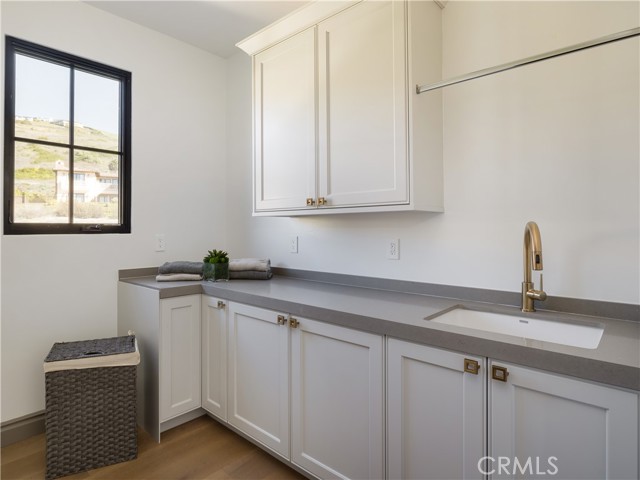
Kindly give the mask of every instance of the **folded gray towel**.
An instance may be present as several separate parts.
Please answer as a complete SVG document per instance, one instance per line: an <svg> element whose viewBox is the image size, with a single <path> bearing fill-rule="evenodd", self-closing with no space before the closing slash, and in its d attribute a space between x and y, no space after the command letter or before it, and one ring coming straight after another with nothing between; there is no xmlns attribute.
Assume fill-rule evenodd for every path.
<svg viewBox="0 0 640 480"><path fill-rule="evenodd" d="M158 268L158 274L174 274L178 273L193 274L202 274L203 270L203 262L179 261L172 262L166 262Z"/></svg>
<svg viewBox="0 0 640 480"><path fill-rule="evenodd" d="M264 272L270 270L270 259L244 258L240 259L234 259L230 260L229 265L229 271L260 271Z"/></svg>
<svg viewBox="0 0 640 480"><path fill-rule="evenodd" d="M241 271L229 271L229 279L238 279L261 280L266 280L271 279L272 275L271 268L266 271L247 270Z"/></svg>
<svg viewBox="0 0 640 480"><path fill-rule="evenodd" d="M176 273L172 274L160 274L156 276L156 281L160 282L165 281L201 281L203 278L201 274Z"/></svg>

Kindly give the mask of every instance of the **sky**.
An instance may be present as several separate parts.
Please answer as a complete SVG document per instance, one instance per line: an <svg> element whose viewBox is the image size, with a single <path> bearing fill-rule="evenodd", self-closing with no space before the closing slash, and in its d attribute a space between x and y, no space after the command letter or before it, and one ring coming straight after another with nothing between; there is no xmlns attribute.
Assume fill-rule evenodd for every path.
<svg viewBox="0 0 640 480"><path fill-rule="evenodd" d="M16 58L16 115L58 120L69 120L69 88L71 72L69 68L18 54ZM118 81L76 70L75 75L75 123L116 134L118 133L119 85Z"/></svg>

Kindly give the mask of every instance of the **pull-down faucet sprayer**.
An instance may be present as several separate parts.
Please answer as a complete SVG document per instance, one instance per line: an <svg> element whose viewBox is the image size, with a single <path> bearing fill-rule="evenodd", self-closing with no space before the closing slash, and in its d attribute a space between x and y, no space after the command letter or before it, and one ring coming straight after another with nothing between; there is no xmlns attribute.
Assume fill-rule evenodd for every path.
<svg viewBox="0 0 640 480"><path fill-rule="evenodd" d="M526 224L524 235L523 255L524 257L524 280L522 283L522 312L531 312L535 311L534 304L534 300L544 301L548 295L543 291L542 272L540 275L540 290L535 290L531 277L531 270L543 270L542 255L542 245L540 232L536 223L531 221Z"/></svg>

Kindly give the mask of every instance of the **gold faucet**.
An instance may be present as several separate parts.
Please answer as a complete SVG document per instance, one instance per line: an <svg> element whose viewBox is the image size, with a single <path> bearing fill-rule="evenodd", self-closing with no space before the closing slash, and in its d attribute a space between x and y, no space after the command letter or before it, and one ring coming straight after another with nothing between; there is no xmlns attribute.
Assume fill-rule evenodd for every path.
<svg viewBox="0 0 640 480"><path fill-rule="evenodd" d="M526 224L524 235L523 256L524 254L524 280L522 283L522 312L531 312L535 311L534 304L534 300L544 301L548 296L543 289L542 272L540 275L540 290L535 290L534 285L531 279L531 273L532 269L538 271L543 269L542 258L542 245L540 232L536 223L531 221Z"/></svg>

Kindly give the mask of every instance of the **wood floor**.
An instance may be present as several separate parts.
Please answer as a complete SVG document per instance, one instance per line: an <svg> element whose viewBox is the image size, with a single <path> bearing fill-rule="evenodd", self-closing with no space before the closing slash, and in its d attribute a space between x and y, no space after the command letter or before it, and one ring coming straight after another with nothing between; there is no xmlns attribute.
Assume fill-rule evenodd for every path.
<svg viewBox="0 0 640 480"><path fill-rule="evenodd" d="M306 478L228 429L208 417L204 416L182 425L162 434L162 443L158 444L154 441L141 429L138 434L138 459L113 465L62 478L71 480L86 479L106 479L121 480L144 479L213 479L298 480ZM45 435L41 434L1 449L1 467L0 476L3 480L16 479L43 479L45 474Z"/></svg>

